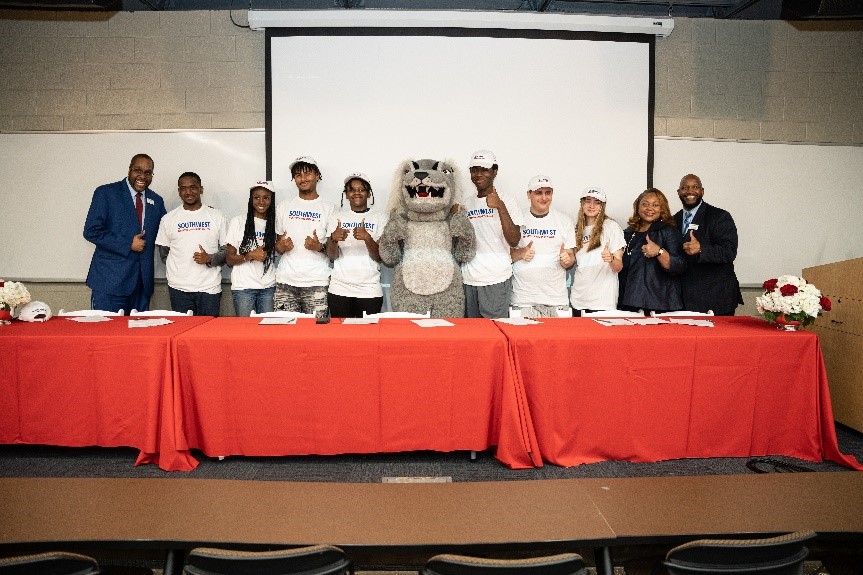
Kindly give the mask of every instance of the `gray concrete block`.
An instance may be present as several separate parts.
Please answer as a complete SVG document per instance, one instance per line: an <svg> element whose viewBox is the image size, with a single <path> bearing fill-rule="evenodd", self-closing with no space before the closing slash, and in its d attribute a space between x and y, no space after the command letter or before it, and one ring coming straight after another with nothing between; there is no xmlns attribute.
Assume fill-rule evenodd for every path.
<svg viewBox="0 0 863 575"><path fill-rule="evenodd" d="M179 62L187 62L185 46L185 38L181 37L159 37L155 38L136 38L134 44L134 62L166 63Z"/></svg>
<svg viewBox="0 0 863 575"><path fill-rule="evenodd" d="M111 38L93 37L84 39L84 43L87 63L127 63L132 64L135 60L135 39L126 37L120 38ZM134 73L131 66L128 71L131 75Z"/></svg>
<svg viewBox="0 0 863 575"><path fill-rule="evenodd" d="M768 97L808 97L810 91L809 84L809 72L789 71L781 71L779 72L770 72L766 73L762 87L762 94Z"/></svg>
<svg viewBox="0 0 863 575"><path fill-rule="evenodd" d="M736 119L737 115L737 96L733 94L722 94L716 95L696 94L692 99L692 116L703 118L719 118Z"/></svg>
<svg viewBox="0 0 863 575"><path fill-rule="evenodd" d="M700 118L676 118L668 117L666 125L666 135L676 137L713 138L715 134L714 129L714 122L712 119Z"/></svg>
<svg viewBox="0 0 863 575"><path fill-rule="evenodd" d="M176 11L174 12L161 12L159 20L159 34L163 36L173 37L192 36L206 36L211 34L210 25L210 11Z"/></svg>
<svg viewBox="0 0 863 575"><path fill-rule="evenodd" d="M784 99L780 97L766 97L759 95L738 96L738 107L737 120L764 121L782 121L784 117Z"/></svg>
<svg viewBox="0 0 863 575"><path fill-rule="evenodd" d="M746 51L738 58L738 69L743 70L766 71L777 71L786 69L787 53L787 47L783 45L770 44L766 45L755 44L755 45L746 46Z"/></svg>
<svg viewBox="0 0 863 575"><path fill-rule="evenodd" d="M13 119L13 130L20 131L61 131L63 126L62 116L15 116Z"/></svg>
<svg viewBox="0 0 863 575"><path fill-rule="evenodd" d="M188 86L207 86L209 81L208 67L203 66L199 63L193 63L179 62L177 63L165 63L159 64L159 80L161 88L170 89L184 89Z"/></svg>
<svg viewBox="0 0 863 575"><path fill-rule="evenodd" d="M96 36L104 36L108 35L110 14L105 12L71 11L64 12L43 11L31 13L37 16L31 22L31 36L87 37Z"/></svg>
<svg viewBox="0 0 863 575"><path fill-rule="evenodd" d="M211 114L160 114L161 127L164 129L185 129L189 130L200 129L209 129L213 127Z"/></svg>
<svg viewBox="0 0 863 575"><path fill-rule="evenodd" d="M160 125L160 116L157 114L136 114L132 115L112 115L110 118L110 129L115 130L148 130L159 129Z"/></svg>
<svg viewBox="0 0 863 575"><path fill-rule="evenodd" d="M810 74L810 93L811 97L822 99L825 104L829 104L835 95L855 93L860 80L860 76L856 74L844 73L816 73Z"/></svg>
<svg viewBox="0 0 863 575"><path fill-rule="evenodd" d="M818 98L785 98L784 120L791 122L824 122L830 120L830 106L823 104Z"/></svg>
<svg viewBox="0 0 863 575"><path fill-rule="evenodd" d="M37 111L36 103L35 90L0 89L0 110L5 115L14 117L19 116L36 115Z"/></svg>
<svg viewBox="0 0 863 575"><path fill-rule="evenodd" d="M667 135L667 118L663 117L654 117L654 136L663 136Z"/></svg>
<svg viewBox="0 0 863 575"><path fill-rule="evenodd" d="M0 38L23 37L30 37L31 33L33 18L39 13L35 11L7 10L0 10Z"/></svg>
<svg viewBox="0 0 863 575"><path fill-rule="evenodd" d="M94 115L89 114L77 116L63 116L63 131L107 130L111 129L110 121L112 117L105 115Z"/></svg>
<svg viewBox="0 0 863 575"><path fill-rule="evenodd" d="M761 122L761 140L768 141L802 142L806 141L806 124L801 122Z"/></svg>
<svg viewBox="0 0 863 575"><path fill-rule="evenodd" d="M819 122L807 123L807 141L816 142L847 144L854 144L853 127L852 123L843 122L829 121L827 122Z"/></svg>
<svg viewBox="0 0 863 575"><path fill-rule="evenodd" d="M245 31L235 37L236 47L236 60L250 62L259 62L263 66L265 55L265 42L264 33L260 31Z"/></svg>
<svg viewBox="0 0 863 575"><path fill-rule="evenodd" d="M253 32L243 26L248 26L248 10L238 9L233 11L217 10L209 11L210 29L210 34L215 35L224 35L263 34L259 32ZM233 23L231 19L233 16Z"/></svg>
<svg viewBox="0 0 863 575"><path fill-rule="evenodd" d="M234 89L234 106L233 111L244 112L264 112L265 106L265 91L263 86L239 86Z"/></svg>
<svg viewBox="0 0 863 575"><path fill-rule="evenodd" d="M700 18L693 20L691 27L692 31L692 41L694 45L715 45L717 40L717 21L712 19Z"/></svg>
<svg viewBox="0 0 863 575"><path fill-rule="evenodd" d="M161 64L144 62L140 62L131 65L124 63L106 64L106 72L110 81L110 87L113 89L128 89L137 90L158 88L160 85Z"/></svg>
<svg viewBox="0 0 863 575"><path fill-rule="evenodd" d="M86 91L82 90L36 90L36 101L37 113L40 115L81 115L87 112Z"/></svg>
<svg viewBox="0 0 863 575"><path fill-rule="evenodd" d="M30 59L25 61L37 62L60 63L82 63L86 61L85 44L86 39L80 38L56 37L39 37L32 40Z"/></svg>
<svg viewBox="0 0 863 575"><path fill-rule="evenodd" d="M714 122L714 133L716 138L739 140L756 141L760 139L760 126L758 122L726 119L719 119Z"/></svg>
<svg viewBox="0 0 863 575"><path fill-rule="evenodd" d="M835 49L832 47L824 47L809 45L802 46L788 46L787 53L786 68L789 70L795 70L817 72L833 71L834 67L834 59Z"/></svg>
<svg viewBox="0 0 863 575"><path fill-rule="evenodd" d="M233 100L234 96L233 89L229 88L194 87L187 90L186 95L186 112L191 113L204 113L231 112L236 110Z"/></svg>
<svg viewBox="0 0 863 575"><path fill-rule="evenodd" d="M108 23L109 27L108 36L114 37L137 38L159 36L160 12L156 11L139 11L135 12L114 12Z"/></svg>
<svg viewBox="0 0 863 575"><path fill-rule="evenodd" d="M214 87L229 87L233 86L240 87L260 87L264 86L265 73L263 62L212 62L208 64L209 70L209 86Z"/></svg>
<svg viewBox="0 0 863 575"><path fill-rule="evenodd" d="M235 36L204 36L198 37L186 36L186 56L185 60L191 62L219 62L232 61L236 60Z"/></svg>
<svg viewBox="0 0 863 575"><path fill-rule="evenodd" d="M265 119L263 113L235 113L213 114L212 119L212 127L215 129L232 129L255 128L265 128Z"/></svg>
<svg viewBox="0 0 863 575"><path fill-rule="evenodd" d="M669 117L687 117L691 115L692 111L691 97L688 92L675 92L671 90L656 94L655 113L657 115Z"/></svg>

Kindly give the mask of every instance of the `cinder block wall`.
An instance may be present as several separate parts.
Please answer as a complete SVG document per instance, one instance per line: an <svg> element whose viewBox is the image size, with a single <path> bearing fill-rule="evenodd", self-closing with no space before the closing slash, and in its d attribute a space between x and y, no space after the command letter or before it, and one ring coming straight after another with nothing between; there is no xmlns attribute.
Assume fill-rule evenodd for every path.
<svg viewBox="0 0 863 575"><path fill-rule="evenodd" d="M2 10L0 20L0 131L51 131L237 128L264 127L264 34L239 26L247 24L245 11L141 12L99 13ZM863 22L796 23L675 18L675 30L669 38L657 40L655 133L659 136L863 145ZM54 309L89 307L89 290L81 284L43 284L33 287L34 296L50 303ZM755 290L748 290L740 313L754 313ZM154 297L153 307L168 307L163 283ZM223 298L223 312L232 312L227 288Z"/></svg>

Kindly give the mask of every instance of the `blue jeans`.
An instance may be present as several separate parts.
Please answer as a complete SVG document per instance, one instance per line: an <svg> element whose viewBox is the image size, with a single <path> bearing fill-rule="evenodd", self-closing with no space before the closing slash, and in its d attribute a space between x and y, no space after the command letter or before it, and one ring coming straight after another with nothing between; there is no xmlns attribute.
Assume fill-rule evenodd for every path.
<svg viewBox="0 0 863 575"><path fill-rule="evenodd" d="M220 303L221 293L212 294L201 292L185 292L168 286L171 307L173 311L185 313L190 309L197 316L209 316L218 317L220 314Z"/></svg>
<svg viewBox="0 0 863 575"><path fill-rule="evenodd" d="M261 313L274 311L274 303L273 299L275 290L275 286L267 288L235 290L231 290L236 316L241 317L246 317L250 316L252 311L260 314Z"/></svg>

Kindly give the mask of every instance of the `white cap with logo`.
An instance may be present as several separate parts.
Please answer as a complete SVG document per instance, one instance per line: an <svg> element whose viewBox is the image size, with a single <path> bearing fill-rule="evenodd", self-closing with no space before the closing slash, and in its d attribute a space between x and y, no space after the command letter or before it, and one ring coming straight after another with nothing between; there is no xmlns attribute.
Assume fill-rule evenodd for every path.
<svg viewBox="0 0 863 575"><path fill-rule="evenodd" d="M597 187L587 187L581 195L581 199L591 197L596 199L603 203L607 203L607 197L605 193L601 188Z"/></svg>
<svg viewBox="0 0 863 575"><path fill-rule="evenodd" d="M364 182L367 187L371 187L369 177L365 173L359 172L353 172L347 176L344 180L344 184L347 185L350 181L354 179L358 179Z"/></svg>
<svg viewBox="0 0 863 575"><path fill-rule="evenodd" d="M530 179L529 184L529 191L535 191L542 188L549 188L553 189L553 184L550 178L546 176L542 175L536 175Z"/></svg>
<svg viewBox="0 0 863 575"><path fill-rule="evenodd" d="M473 153L468 167L479 167L489 169L493 167L497 162L495 154L488 150L480 150Z"/></svg>
<svg viewBox="0 0 863 575"><path fill-rule="evenodd" d="M257 188L263 188L274 193L275 193L275 189L272 182L264 180L261 180L254 183L249 189L251 191Z"/></svg>
<svg viewBox="0 0 863 575"><path fill-rule="evenodd" d="M289 170L292 171L294 166L299 163L303 163L311 165L318 167L316 161L310 156L300 156L293 160L289 166Z"/></svg>

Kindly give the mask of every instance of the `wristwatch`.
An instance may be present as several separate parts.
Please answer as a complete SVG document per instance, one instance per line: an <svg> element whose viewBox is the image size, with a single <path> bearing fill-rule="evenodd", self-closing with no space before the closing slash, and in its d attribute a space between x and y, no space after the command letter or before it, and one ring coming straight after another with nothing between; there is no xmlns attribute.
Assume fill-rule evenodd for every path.
<svg viewBox="0 0 863 575"><path fill-rule="evenodd" d="M657 254L657 257L661 256L664 252L665 250L661 246Z"/></svg>

